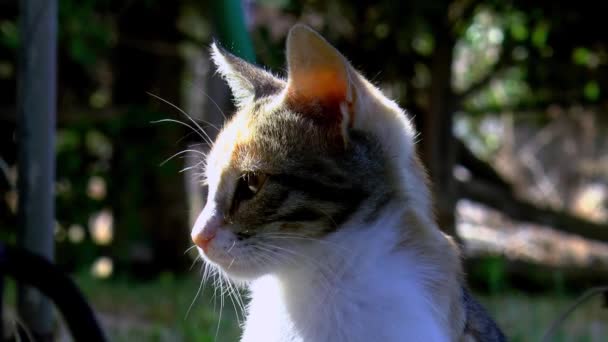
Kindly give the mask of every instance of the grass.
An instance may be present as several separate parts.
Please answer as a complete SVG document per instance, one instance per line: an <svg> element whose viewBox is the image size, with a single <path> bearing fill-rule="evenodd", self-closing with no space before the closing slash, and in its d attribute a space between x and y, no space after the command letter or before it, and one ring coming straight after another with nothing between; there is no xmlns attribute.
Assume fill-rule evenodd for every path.
<svg viewBox="0 0 608 342"><path fill-rule="evenodd" d="M550 296L546 295L540 296L533 296L513 292L501 295L489 296L479 296L479 298L493 315L503 330L508 336L510 341L539 341L552 322L564 312L575 302L576 298L560 295ZM603 306L602 296L597 296L584 303L573 312L558 329L551 341L560 342L572 341L583 342L608 341L608 308Z"/></svg>
<svg viewBox="0 0 608 342"><path fill-rule="evenodd" d="M175 278L168 274L153 282L137 283L122 281L102 281L94 280L89 277L78 277L77 282L99 313L105 329L112 341L199 341L206 342L216 341L238 341L239 329L234 306L226 294L220 320L219 322L221 301L218 290L214 298L214 290L209 284L197 295L201 281L193 277Z"/></svg>
<svg viewBox="0 0 608 342"><path fill-rule="evenodd" d="M77 276L76 281L100 316L104 329L108 334L111 341L215 341L216 331L218 324L220 299L216 299L215 310L213 302L213 290L209 288L199 295L187 317L188 310L198 290L199 280L194 277L186 277L176 278L170 275L165 275L153 282L131 282L123 280L100 281L87 276ZM541 336L551 323L556 318L574 302L575 298L564 296L533 296L510 291L492 296L478 296L495 318L508 336L510 341L540 341ZM608 336L608 309L602 307L602 297L596 297L578 308L566 321L552 341L606 341ZM240 333L234 309L229 299L225 299L221 322L217 336L217 341L237 341ZM6 293L10 303L10 286Z"/></svg>

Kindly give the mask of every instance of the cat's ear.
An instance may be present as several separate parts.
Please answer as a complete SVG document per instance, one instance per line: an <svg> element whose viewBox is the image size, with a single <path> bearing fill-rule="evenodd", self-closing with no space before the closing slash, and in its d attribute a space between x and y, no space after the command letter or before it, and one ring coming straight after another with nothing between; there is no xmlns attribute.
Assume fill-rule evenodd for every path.
<svg viewBox="0 0 608 342"><path fill-rule="evenodd" d="M211 53L212 59L220 74L227 82L235 99L238 108L249 102L262 97L278 93L284 88L285 82L259 67L253 65L223 49L217 42L213 42L211 46Z"/></svg>
<svg viewBox="0 0 608 342"><path fill-rule="evenodd" d="M347 60L331 45L317 33L305 25L297 24L288 33L286 51L288 66L287 101L290 105L294 106L304 114L310 115L323 122L340 124L343 131L352 125L352 110L355 99L355 89L351 80L354 71Z"/></svg>

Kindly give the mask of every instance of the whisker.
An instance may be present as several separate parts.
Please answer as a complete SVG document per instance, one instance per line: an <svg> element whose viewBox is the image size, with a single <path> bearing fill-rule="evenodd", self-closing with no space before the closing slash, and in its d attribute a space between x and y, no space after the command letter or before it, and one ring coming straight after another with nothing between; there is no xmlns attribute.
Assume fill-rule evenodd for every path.
<svg viewBox="0 0 608 342"><path fill-rule="evenodd" d="M230 289L231 289L231 293L229 293L229 296L233 299L232 301L235 311L235 312L239 326L241 321L239 318L239 314L238 310L236 306L239 305L238 306L240 310L240 316L242 320L244 317L245 311L243 303L239 293L235 286L231 283L229 279L227 279L227 284ZM235 300L237 304L237 305L235 305Z"/></svg>
<svg viewBox="0 0 608 342"><path fill-rule="evenodd" d="M336 273L332 268L327 265L323 265L319 263L314 259L310 257L296 252L285 248L270 244L258 243L256 247L262 248L268 253L281 254L278 252L289 253L293 258L298 257L304 262L308 263L308 265L319 270L318 274L322 277L323 285L327 290L331 289L331 285L332 283L327 276L327 274L334 274Z"/></svg>
<svg viewBox="0 0 608 342"><path fill-rule="evenodd" d="M196 247L198 246L195 245L193 245L189 247L185 250L184 255L188 253L190 251Z"/></svg>
<svg viewBox="0 0 608 342"><path fill-rule="evenodd" d="M234 248L236 244L236 239L231 246L227 251L228 255L230 253L233 248Z"/></svg>
<svg viewBox="0 0 608 342"><path fill-rule="evenodd" d="M150 123L154 124L158 123L169 122L176 123L184 126L194 131L190 133L195 133L199 135L203 140L204 142L208 144L212 144L212 143L211 139L207 136L198 131L192 126L182 121L173 119L160 119L162 120L151 121Z"/></svg>
<svg viewBox="0 0 608 342"><path fill-rule="evenodd" d="M188 309L184 318L185 321L187 319L192 308L198 297L201 292L203 286L204 280L205 279L201 279L199 286L194 298L191 303Z"/></svg>
<svg viewBox="0 0 608 342"><path fill-rule="evenodd" d="M218 339L219 331L221 323L223 310L224 304L224 296L223 285L222 276L218 271L218 275L217 279L219 280L220 292L220 307L219 312L218 323L216 329L215 337L214 340L217 341Z"/></svg>
<svg viewBox="0 0 608 342"><path fill-rule="evenodd" d="M177 140L175 144L177 145L187 138L193 134L198 134L197 130L192 132L189 132L179 139ZM203 143L199 143L193 144L191 145L199 145L206 144L204 145L210 146L211 144L204 139L203 138L204 142ZM205 126L202 128L206 128L210 126ZM150 122L153 123L157 123L158 121L154 122ZM200 134L199 135L200 137Z"/></svg>
<svg viewBox="0 0 608 342"><path fill-rule="evenodd" d="M149 92L146 93L151 96L152 96L161 101L171 106L177 110L185 116L199 129L201 133L205 135L210 143L212 140L209 136L195 120L188 114L183 110L174 104L167 100L166 100L159 96Z"/></svg>
<svg viewBox="0 0 608 342"><path fill-rule="evenodd" d="M201 91L203 95L205 95L216 107L221 114L223 116L224 120L228 120L227 117L224 112L215 100L205 92L203 91ZM218 130L219 132L219 129Z"/></svg>
<svg viewBox="0 0 608 342"><path fill-rule="evenodd" d="M193 261L189 269L190 272L192 269L199 260L201 259L200 256L197 256Z"/></svg>
<svg viewBox="0 0 608 342"><path fill-rule="evenodd" d="M334 247L339 248L345 251L350 251L349 249L335 242L324 240L317 238L312 237L293 233L275 232L268 233L263 233L259 235L260 238L283 239L290 240L288 239L301 240L305 240L322 244L326 244Z"/></svg>
<svg viewBox="0 0 608 342"><path fill-rule="evenodd" d="M225 121L227 118L224 112L217 103L217 102L212 99L204 90L200 89L200 87L197 87L200 92L205 96L215 105L218 110L222 115ZM192 81L188 81L188 82L192 87L196 87L196 86ZM219 129L218 130L219 132Z"/></svg>
<svg viewBox="0 0 608 342"><path fill-rule="evenodd" d="M202 164L205 163L205 160L201 160L201 161L195 164L184 168L179 171L179 173L183 173L184 172L198 167Z"/></svg>
<svg viewBox="0 0 608 342"><path fill-rule="evenodd" d="M197 150L191 149L186 149L188 150L183 150L179 152L176 153L162 162L160 165L161 166L162 166L174 158L185 153L192 152L197 153L205 157L206 157L206 154Z"/></svg>

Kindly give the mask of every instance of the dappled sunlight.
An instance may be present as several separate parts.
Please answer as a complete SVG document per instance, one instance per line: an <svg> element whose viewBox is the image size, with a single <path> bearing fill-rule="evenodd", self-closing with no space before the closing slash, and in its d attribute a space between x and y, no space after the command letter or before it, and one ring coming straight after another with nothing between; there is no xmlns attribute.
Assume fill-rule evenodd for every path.
<svg viewBox="0 0 608 342"><path fill-rule="evenodd" d="M106 182L104 178L98 176L94 176L89 179L87 190L87 194L91 199L98 200L103 200L106 196Z"/></svg>
<svg viewBox="0 0 608 342"><path fill-rule="evenodd" d="M466 253L471 256L494 254L503 255L509 259L525 261L561 267L577 267L581 268L593 266L595 270L608 271L608 245L557 231L550 228L528 223L514 221L496 211L479 204L464 200L460 200L457 206L457 230L464 242Z"/></svg>
<svg viewBox="0 0 608 342"><path fill-rule="evenodd" d="M604 29L606 6L601 2L427 0L355 2L344 0L332 1L246 0L216 1L25 0L0 2L0 256L4 245L44 256L78 283L113 341L235 341L240 333L237 311L226 294L231 291L211 277L199 250L192 245L191 228L210 198L230 229L243 228L238 241L251 238L251 221L287 216L293 208L296 222L279 225L287 230L320 213L304 213L309 205L269 209L270 205L296 200L316 202L337 232L358 213L379 215L395 195L407 198L411 217L432 220L462 247L462 284L472 289L513 342L539 340L543 330L585 290L608 283L608 40ZM324 101L285 101L285 85L299 84L310 97L322 97L332 92L326 79L344 73L340 90L347 89L348 107L340 103L342 134L383 147L391 132L365 130L364 125L343 125L366 115L380 128L383 107L397 104L414 127L417 155L428 174L435 217L429 217L418 173L401 188L392 181L395 172L411 173L410 158L399 171L377 172L409 152L410 144L388 143L391 148L371 150L364 178L357 176L352 165L344 170L329 164L347 150L327 151L332 157L317 165L298 159L313 147L297 145L300 137L324 140ZM289 73L285 43L290 28L299 23L316 30L342 54L324 68L321 82L303 70L299 78ZM604 341L608 335L608 312L597 297L574 311L555 337L555 341ZM248 172L262 165L280 173L268 172L263 204L238 225L234 195ZM386 185L373 210L358 204L335 220L330 210L334 196L343 202L354 200L345 194L361 184L367 195ZM311 130L287 135L284 143L275 143L282 127L262 122L273 115L284 115ZM301 66L314 66L326 50L303 41ZM8 279L7 291L0 293L17 316L16 290L10 274L0 274ZM226 49L219 73L209 50L213 42ZM295 150L293 165L261 151ZM244 101L221 80L222 74L248 94ZM34 20L23 2L46 6ZM249 166L236 163L237 154L253 150ZM319 188L298 177L309 167ZM281 81L264 83L266 73L246 64L257 65ZM57 323L60 341L69 338L64 323ZM251 262L270 263L279 257L269 254ZM372 85L389 99L378 102ZM384 281L388 263L381 263L379 275ZM444 267L460 271L458 259ZM443 253L429 268L449 259ZM421 264L428 251L422 250L415 262ZM368 251L361 247L347 253Z"/></svg>
<svg viewBox="0 0 608 342"><path fill-rule="evenodd" d="M113 268L114 268L112 259L108 257L102 256L95 260L91 267L91 273L94 277L103 279L111 276L113 272Z"/></svg>
<svg viewBox="0 0 608 342"><path fill-rule="evenodd" d="M93 214L90 219L89 224L89 231L92 239L96 244L101 245L107 245L111 243L113 238L114 232L114 219L111 211L107 210L103 210L103 211Z"/></svg>
<svg viewBox="0 0 608 342"><path fill-rule="evenodd" d="M84 229L81 225L75 224L69 226L67 230L67 235L70 242L74 243L78 243L82 242L85 238L85 231Z"/></svg>

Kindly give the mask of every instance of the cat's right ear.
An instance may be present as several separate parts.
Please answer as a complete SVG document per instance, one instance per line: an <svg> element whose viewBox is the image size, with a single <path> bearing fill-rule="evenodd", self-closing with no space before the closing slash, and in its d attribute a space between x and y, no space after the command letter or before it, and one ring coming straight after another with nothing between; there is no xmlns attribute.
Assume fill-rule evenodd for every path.
<svg viewBox="0 0 608 342"><path fill-rule="evenodd" d="M285 82L259 67L249 63L242 59L232 54L220 46L217 42L213 42L211 46L211 57L218 71L228 84L234 97L236 106L239 107L256 99L278 93L284 88Z"/></svg>

